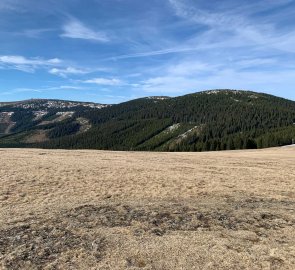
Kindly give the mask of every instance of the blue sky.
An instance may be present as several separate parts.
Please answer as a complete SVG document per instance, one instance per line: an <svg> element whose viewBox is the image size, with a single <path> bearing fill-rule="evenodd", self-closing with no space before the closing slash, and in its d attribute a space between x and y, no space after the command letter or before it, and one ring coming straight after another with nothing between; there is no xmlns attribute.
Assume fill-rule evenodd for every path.
<svg viewBox="0 0 295 270"><path fill-rule="evenodd" d="M176 96L203 90L220 88L243 89L269 93L295 100L295 0L289 0L206 0L45 0L0 0L0 101L7 101L31 98L53 98L89 101L104 103L116 103L144 96L164 95Z"/></svg>

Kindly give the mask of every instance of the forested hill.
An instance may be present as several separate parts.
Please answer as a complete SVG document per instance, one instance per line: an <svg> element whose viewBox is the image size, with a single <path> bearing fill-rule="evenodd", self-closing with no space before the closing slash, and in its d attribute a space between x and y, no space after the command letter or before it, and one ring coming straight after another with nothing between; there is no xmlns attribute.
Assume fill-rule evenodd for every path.
<svg viewBox="0 0 295 270"><path fill-rule="evenodd" d="M87 104L78 104L66 108L54 107L38 109L26 106L16 108L14 103L0 105L0 134L2 124L2 134L0 138L0 147L30 147L84 149L133 150L178 151L206 151L260 148L291 144L295 137L295 102L269 95L247 91L219 90L211 90L174 98L164 97L155 97L143 98L111 106L91 103Z"/></svg>

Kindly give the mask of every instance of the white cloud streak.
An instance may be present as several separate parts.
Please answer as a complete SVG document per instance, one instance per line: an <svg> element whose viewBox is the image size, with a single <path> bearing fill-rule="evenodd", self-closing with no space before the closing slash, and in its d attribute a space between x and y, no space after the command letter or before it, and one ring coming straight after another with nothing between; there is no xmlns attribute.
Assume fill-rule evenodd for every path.
<svg viewBox="0 0 295 270"><path fill-rule="evenodd" d="M215 6L217 10L206 10L199 8L195 1L185 0L168 0L176 15L186 21L196 25L204 25L209 28L203 32L197 32L195 36L188 40L182 40L181 44L176 42L174 45L167 47L166 40L156 39L157 45L164 45L162 49L131 53L117 56L109 59L116 60L135 58L140 58L165 55L170 54L179 54L203 51L207 52L212 49L233 48L248 48L253 46L259 49L263 49L278 50L286 52L295 52L295 31L291 30L284 32L278 32L275 23L271 17L267 17L260 21L254 20L249 18L256 12L263 11L290 3L293 0L279 0L275 2L267 0L241 6L232 1L230 5L225 3L228 1L218 2Z"/></svg>
<svg viewBox="0 0 295 270"><path fill-rule="evenodd" d="M258 91L261 90L268 92L274 91L282 87L288 90L294 81L295 73L295 67L289 66L279 70L275 69L277 63L276 59L243 59L230 65L226 63L221 64L196 62L192 60L185 60L173 65L169 63L160 67L161 73L154 70L155 76L151 76L147 79L140 82L134 89L142 92L173 95L199 91L209 89L246 89ZM252 68L260 66L267 66L268 70L256 69ZM252 69L246 69L250 67Z"/></svg>
<svg viewBox="0 0 295 270"><path fill-rule="evenodd" d="M123 82L121 80L114 78L108 79L110 78L95 78L91 79L83 81L83 83L94 84L99 85L112 86L116 86L123 85Z"/></svg>
<svg viewBox="0 0 295 270"><path fill-rule="evenodd" d="M46 60L39 58L31 58L31 59L23 57L24 56L8 55L3 55L5 56L0 56L0 63L10 64L29 65L33 65L37 66L42 65L49 65L60 64L62 61L60 59L56 58Z"/></svg>
<svg viewBox="0 0 295 270"><path fill-rule="evenodd" d="M54 29L48 28L44 28L40 29L28 29L24 30L21 32L16 33L16 35L23 36L29 38L40 38L42 35L52 31L54 31Z"/></svg>
<svg viewBox="0 0 295 270"><path fill-rule="evenodd" d="M17 9L16 6L17 3L16 0L1 0L0 5L0 11L3 10L13 11Z"/></svg>
<svg viewBox="0 0 295 270"><path fill-rule="evenodd" d="M277 32L275 24L271 17L266 17L260 21L249 19L252 15L260 11L265 11L271 8L280 6L292 2L289 0L285 0L273 2L268 0L264 1L259 1L254 4L243 5L243 9L238 6L222 8L222 3L217 5L222 10L218 11L209 11L198 8L188 0L169 0L170 4L174 8L176 15L188 21L194 22L194 23L207 26L211 29L207 31L209 39L207 43L215 43L218 36L222 36L226 37L228 45L238 40L241 47L252 46L250 45L262 46L283 51L291 52L295 52L295 31L293 30L282 33L281 31Z"/></svg>
<svg viewBox="0 0 295 270"><path fill-rule="evenodd" d="M200 8L197 1L183 0L168 0L174 12L181 20L191 25L197 26L197 32L189 39L185 39L180 42L176 42L174 47L159 50L123 55L114 58L115 60L142 57L149 57L168 54L176 54L170 58L165 58L167 62L157 67L148 67L141 70L146 79L133 84L134 91L141 92L173 95L194 92L200 90L222 88L259 90L270 92L280 89L290 89L290 85L294 85L295 67L292 61L295 50L295 33L293 29L281 28L280 24L283 17L278 18L277 12L255 17L255 13L264 12L269 9L290 3L290 0L279 0L275 2L266 0L240 6L235 1L220 1L210 10ZM164 45L165 41L157 40L157 44ZM272 20L272 16L276 16L276 20ZM184 53L189 53L190 57Z"/></svg>
<svg viewBox="0 0 295 270"><path fill-rule="evenodd" d="M81 39L94 41L99 42L110 42L109 38L106 33L105 33L101 31L95 31L87 27L81 22L75 19L73 19L69 21L63 26L63 32L60 37L75 39Z"/></svg>
<svg viewBox="0 0 295 270"><path fill-rule="evenodd" d="M176 47L174 48L165 49L161 50L151 51L139 53L129 54L112 57L111 59L116 60L132 58L137 58L153 56L169 54L178 53L180 53L194 51L201 49L197 47Z"/></svg>
<svg viewBox="0 0 295 270"><path fill-rule="evenodd" d="M14 69L26 72L30 72L30 73L34 72L37 68L42 68L59 65L63 62L58 58L47 59L37 58L27 58L23 56L15 55L3 55L1 56L0 57L0 68L2 65L2 68Z"/></svg>
<svg viewBox="0 0 295 270"><path fill-rule="evenodd" d="M69 67L65 68L53 68L49 70L50 75L51 74L60 76L65 78L69 75L81 75L86 74L91 72L91 71L83 69L72 67Z"/></svg>
<svg viewBox="0 0 295 270"><path fill-rule="evenodd" d="M10 91L2 92L0 94L3 95L12 95L12 94L29 92L34 93L43 93L48 91L63 90L85 90L85 88L81 86L66 85L63 85L59 86L48 87L32 88L17 88L9 90Z"/></svg>

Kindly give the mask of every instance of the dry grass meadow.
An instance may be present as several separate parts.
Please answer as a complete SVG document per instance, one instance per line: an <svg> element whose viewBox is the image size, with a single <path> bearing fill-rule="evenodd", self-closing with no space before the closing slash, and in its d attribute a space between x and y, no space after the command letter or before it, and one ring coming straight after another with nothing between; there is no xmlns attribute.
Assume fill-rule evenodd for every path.
<svg viewBox="0 0 295 270"><path fill-rule="evenodd" d="M0 269L196 269L295 269L295 147L251 151L235 151L200 153L157 153L90 151L43 150L23 149L0 149Z"/></svg>

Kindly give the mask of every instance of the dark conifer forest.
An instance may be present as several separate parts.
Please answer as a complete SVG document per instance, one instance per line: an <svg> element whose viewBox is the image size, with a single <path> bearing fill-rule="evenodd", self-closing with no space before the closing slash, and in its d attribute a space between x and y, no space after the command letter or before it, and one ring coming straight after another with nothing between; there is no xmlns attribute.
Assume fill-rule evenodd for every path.
<svg viewBox="0 0 295 270"><path fill-rule="evenodd" d="M18 103L0 104L0 147L27 147L50 148L120 150L136 151L209 151L264 148L293 144L295 140L295 102L270 95L246 91L222 90L211 90L173 98L165 97L155 97L143 98L115 105L99 107L81 103L72 103L65 101L54 101L58 106L48 106L48 100L31 100Z"/></svg>

